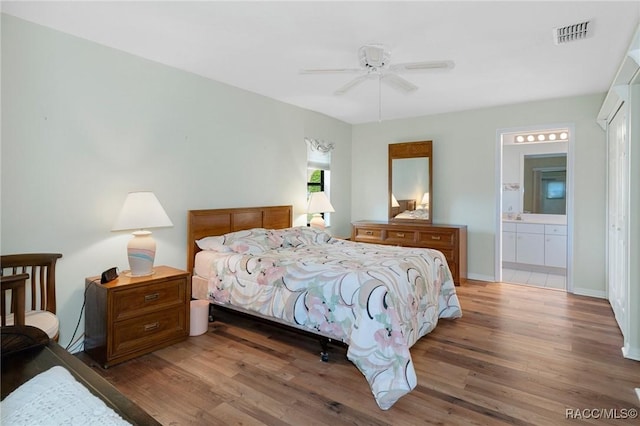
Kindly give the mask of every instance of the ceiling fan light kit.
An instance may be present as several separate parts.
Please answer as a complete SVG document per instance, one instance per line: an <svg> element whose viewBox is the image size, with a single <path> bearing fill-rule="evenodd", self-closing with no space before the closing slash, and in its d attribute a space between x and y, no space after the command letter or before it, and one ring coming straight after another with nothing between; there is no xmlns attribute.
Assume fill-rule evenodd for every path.
<svg viewBox="0 0 640 426"><path fill-rule="evenodd" d="M366 69L378 69L383 67L389 62L390 54L387 50L386 52L382 45L374 44L370 45L366 45L359 48L358 54L361 66L362 66Z"/></svg>

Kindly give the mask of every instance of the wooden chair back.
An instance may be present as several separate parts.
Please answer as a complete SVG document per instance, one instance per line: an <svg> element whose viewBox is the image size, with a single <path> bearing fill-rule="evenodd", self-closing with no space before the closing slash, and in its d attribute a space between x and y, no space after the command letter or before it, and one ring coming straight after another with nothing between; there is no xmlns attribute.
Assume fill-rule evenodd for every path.
<svg viewBox="0 0 640 426"><path fill-rule="evenodd" d="M25 291L25 302L28 306L27 310L38 311L46 311L56 314L56 295L55 268L57 260L62 257L62 254L54 253L29 253L27 254L18 254L4 255L0 256L0 264L3 276L23 274L29 274Z"/></svg>
<svg viewBox="0 0 640 426"><path fill-rule="evenodd" d="M7 306L7 293L10 293L10 300L11 306L10 311L14 313L14 325L23 326L25 325L25 290L26 282L29 278L29 274L24 273L14 275L0 276L1 290L0 298L1 305L0 307L1 323L2 328L6 326Z"/></svg>

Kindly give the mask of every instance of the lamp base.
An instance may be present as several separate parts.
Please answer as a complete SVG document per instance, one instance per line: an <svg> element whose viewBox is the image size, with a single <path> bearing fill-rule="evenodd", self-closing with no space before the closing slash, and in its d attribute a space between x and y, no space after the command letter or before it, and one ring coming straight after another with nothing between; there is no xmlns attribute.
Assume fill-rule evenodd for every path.
<svg viewBox="0 0 640 426"><path fill-rule="evenodd" d="M156 250L156 244L149 231L137 231L133 233L134 237L129 242L127 246L127 252L130 269L129 276L136 277L147 276L153 274L153 266Z"/></svg>
<svg viewBox="0 0 640 426"><path fill-rule="evenodd" d="M323 230L325 229L325 222L320 213L314 213L312 218L310 221L310 225L311 227Z"/></svg>
<svg viewBox="0 0 640 426"><path fill-rule="evenodd" d="M151 273L146 274L142 275L135 275L130 271L124 271L123 273L125 276L133 278L140 277L150 276L155 274L155 270L152 270Z"/></svg>

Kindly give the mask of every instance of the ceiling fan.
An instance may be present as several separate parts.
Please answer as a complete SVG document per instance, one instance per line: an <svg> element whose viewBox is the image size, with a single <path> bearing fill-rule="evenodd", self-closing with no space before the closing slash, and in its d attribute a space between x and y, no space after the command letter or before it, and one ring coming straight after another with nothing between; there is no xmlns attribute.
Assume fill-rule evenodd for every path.
<svg viewBox="0 0 640 426"><path fill-rule="evenodd" d="M384 48L382 44L368 44L359 48L358 53L358 57L361 67L359 68L318 68L304 69L299 72L302 74L360 74L348 82L334 92L337 95L342 95L367 80L372 79L378 79L379 83L384 83L397 90L404 93L409 93L418 89L419 87L397 74L403 72L426 71L440 69L451 69L455 66L454 62L450 60L440 61L433 61L411 62L390 65L390 52Z"/></svg>

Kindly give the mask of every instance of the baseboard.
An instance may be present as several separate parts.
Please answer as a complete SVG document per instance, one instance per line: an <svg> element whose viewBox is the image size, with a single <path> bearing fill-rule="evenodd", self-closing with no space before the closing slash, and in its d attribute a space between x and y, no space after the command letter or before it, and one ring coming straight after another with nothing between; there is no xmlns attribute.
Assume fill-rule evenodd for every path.
<svg viewBox="0 0 640 426"><path fill-rule="evenodd" d="M507 262L503 261L502 266L503 269L509 269L527 271L559 275L566 275L567 273L566 268L554 267L539 265L524 264L522 263Z"/></svg>
<svg viewBox="0 0 640 426"><path fill-rule="evenodd" d="M595 290L582 288L578 288L574 287L572 293L576 295L579 295L592 297L604 299L608 299L605 291L601 290Z"/></svg>
<svg viewBox="0 0 640 426"><path fill-rule="evenodd" d="M638 361L640 361L640 348L636 347L629 347L626 343L625 346L620 349L622 349L622 353L625 358L632 359Z"/></svg>
<svg viewBox="0 0 640 426"><path fill-rule="evenodd" d="M468 273L467 276L468 279L473 280L491 282L496 282L495 277L493 276L484 275L480 274Z"/></svg>

